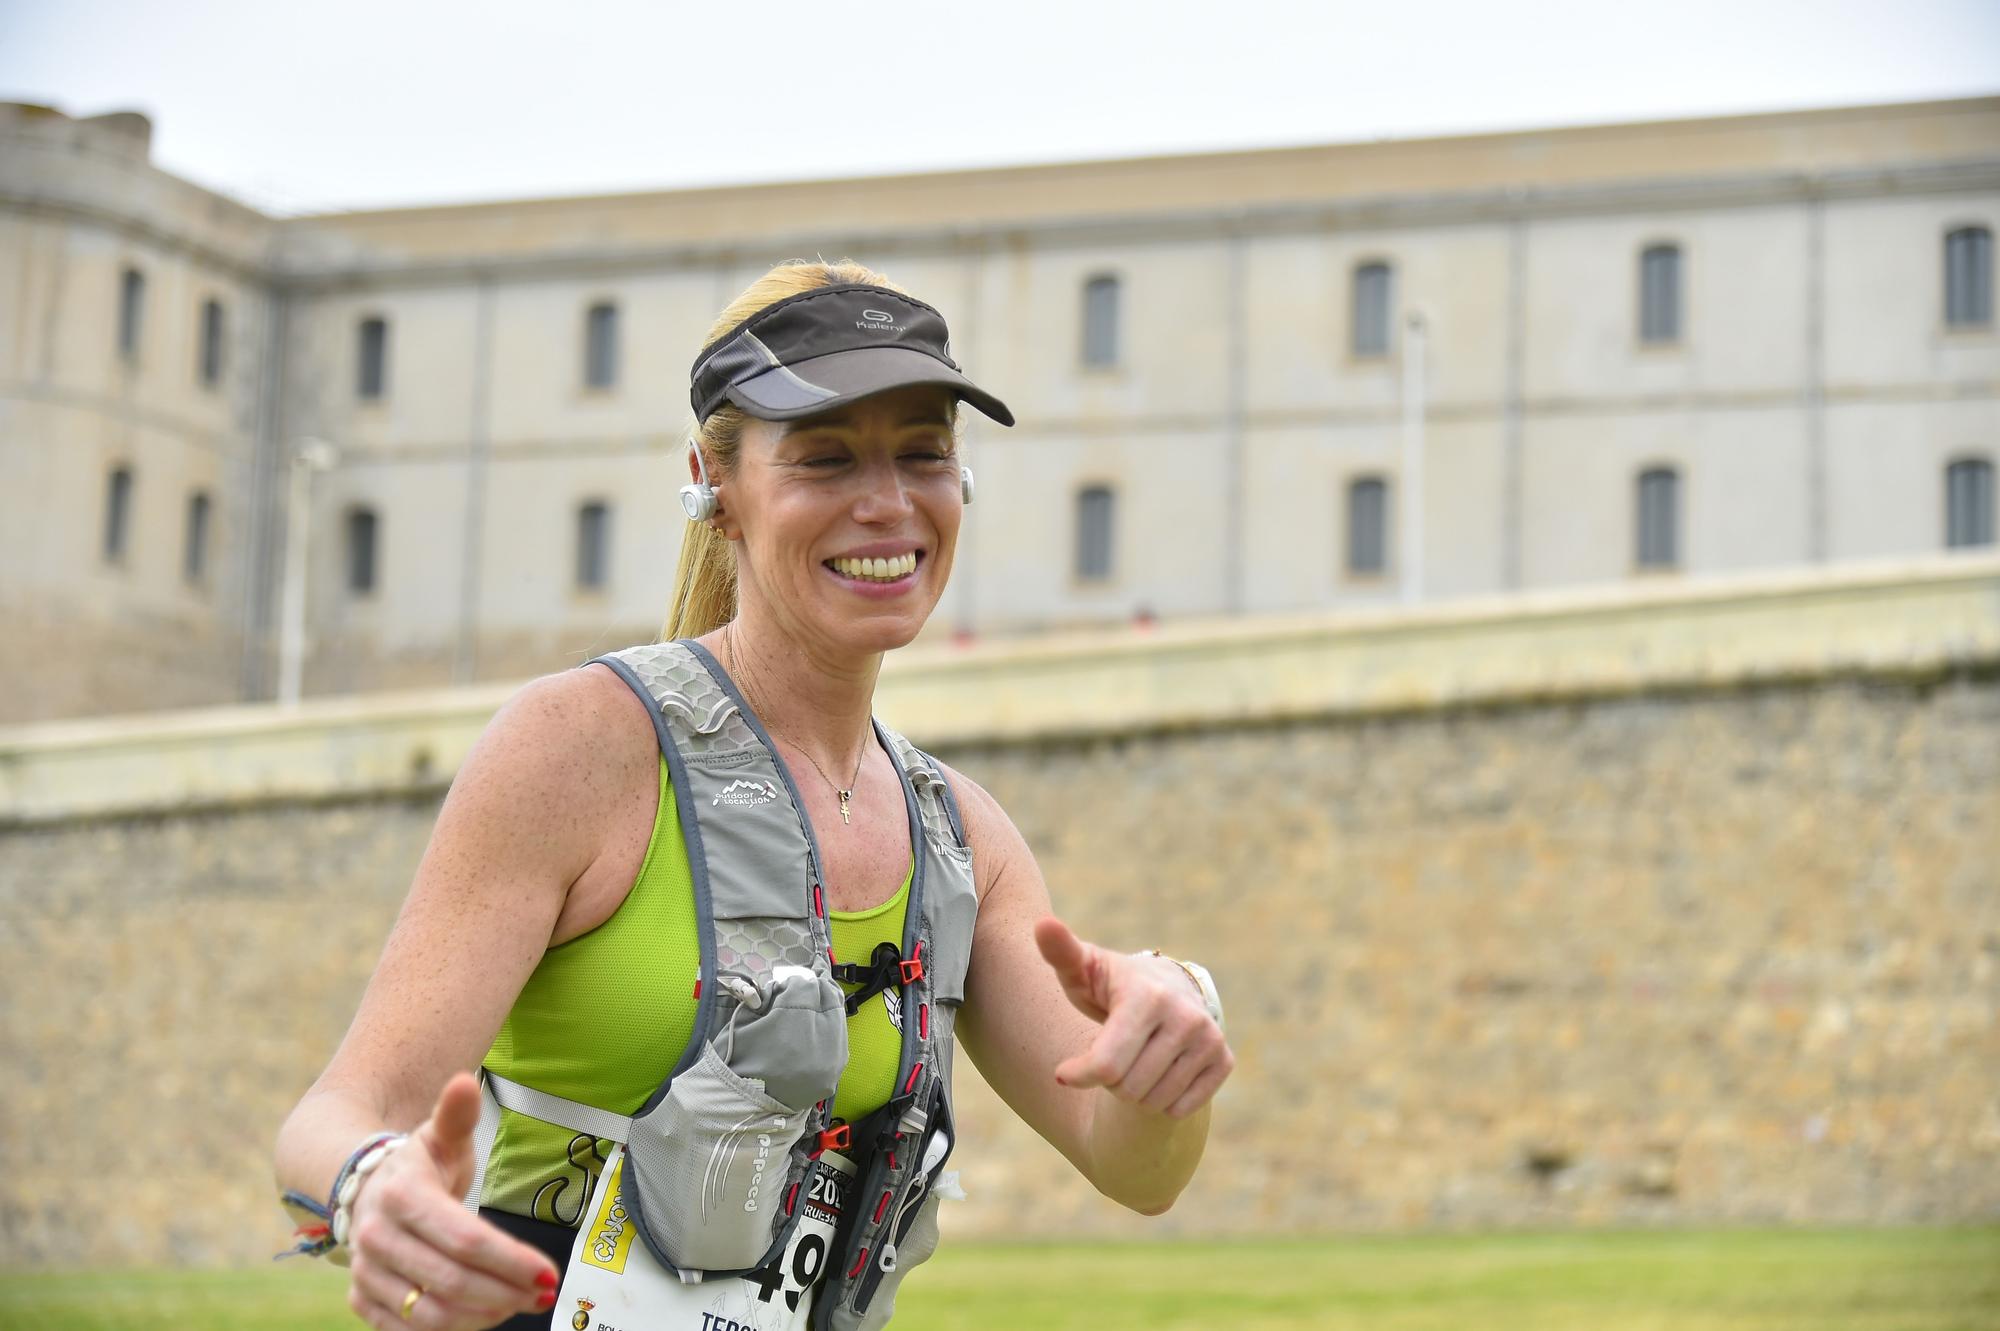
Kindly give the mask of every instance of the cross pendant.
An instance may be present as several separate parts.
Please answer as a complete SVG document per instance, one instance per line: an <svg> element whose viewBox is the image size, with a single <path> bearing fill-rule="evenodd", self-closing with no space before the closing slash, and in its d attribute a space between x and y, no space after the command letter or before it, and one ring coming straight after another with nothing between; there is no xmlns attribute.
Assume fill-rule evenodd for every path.
<svg viewBox="0 0 2000 1331"><path fill-rule="evenodd" d="M852 795L852 790L837 790L839 802L839 811L844 823L852 823L849 814L849 802Z"/></svg>

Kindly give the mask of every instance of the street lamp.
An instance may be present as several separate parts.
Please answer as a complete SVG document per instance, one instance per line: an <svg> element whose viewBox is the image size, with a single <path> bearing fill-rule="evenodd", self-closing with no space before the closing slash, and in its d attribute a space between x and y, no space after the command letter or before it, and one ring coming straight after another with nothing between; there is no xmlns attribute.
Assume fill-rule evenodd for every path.
<svg viewBox="0 0 2000 1331"><path fill-rule="evenodd" d="M1402 361L1403 381L1402 479L1399 486L1402 578L1402 599L1405 604L1417 604L1423 597L1424 569L1423 493L1425 449L1425 367L1427 323L1423 312L1414 309L1408 314Z"/></svg>
<svg viewBox="0 0 2000 1331"><path fill-rule="evenodd" d="M286 707L299 703L305 636L305 603L307 552L312 480L315 474L331 470L338 463L338 450L324 439L306 438L297 442L291 460L281 626L278 702Z"/></svg>

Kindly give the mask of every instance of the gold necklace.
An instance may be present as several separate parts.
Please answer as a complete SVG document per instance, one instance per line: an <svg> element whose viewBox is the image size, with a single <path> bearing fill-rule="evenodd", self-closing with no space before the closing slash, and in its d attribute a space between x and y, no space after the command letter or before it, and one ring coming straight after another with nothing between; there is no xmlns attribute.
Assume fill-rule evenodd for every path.
<svg viewBox="0 0 2000 1331"><path fill-rule="evenodd" d="M865 740L857 759L854 772L846 789L841 788L818 763L811 753L795 742L787 740L783 741L804 756L837 795L840 815L844 824L851 824L850 803L867 750ZM728 649L729 665L734 672L748 674L743 669L743 661L734 647L733 620L725 626L725 637Z"/></svg>

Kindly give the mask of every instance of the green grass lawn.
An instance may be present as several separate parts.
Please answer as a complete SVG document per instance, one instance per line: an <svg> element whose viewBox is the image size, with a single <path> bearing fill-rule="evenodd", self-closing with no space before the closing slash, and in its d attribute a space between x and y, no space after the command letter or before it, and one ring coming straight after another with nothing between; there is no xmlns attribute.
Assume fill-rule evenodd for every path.
<svg viewBox="0 0 2000 1331"><path fill-rule="evenodd" d="M1229 1331L1362 1331L1880 1331L2000 1331L2000 1227L1968 1229L1726 1231L1290 1239L1269 1243L1029 1244L953 1243L907 1284L894 1326L911 1331L1097 1331L1121 1327ZM75 1331L325 1329L357 1327L342 1304L342 1271L290 1262L248 1272L12 1274L0 1276L0 1328Z"/></svg>

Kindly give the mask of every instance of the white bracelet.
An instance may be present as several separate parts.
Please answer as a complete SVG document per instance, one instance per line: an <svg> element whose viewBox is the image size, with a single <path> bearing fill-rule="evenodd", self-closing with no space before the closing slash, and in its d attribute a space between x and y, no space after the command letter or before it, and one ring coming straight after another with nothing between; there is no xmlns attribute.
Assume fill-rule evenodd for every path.
<svg viewBox="0 0 2000 1331"><path fill-rule="evenodd" d="M1205 1008L1220 1029L1224 1026L1223 1009L1217 988L1209 971L1198 963L1175 958L1155 948L1142 950L1131 955L1142 957L1158 957L1170 961L1187 974L1199 991Z"/></svg>
<svg viewBox="0 0 2000 1331"><path fill-rule="evenodd" d="M404 1133L384 1138L364 1147L338 1182L334 1202L331 1232L337 1250L346 1247L352 1225L352 1207L364 1179L409 1139Z"/></svg>

